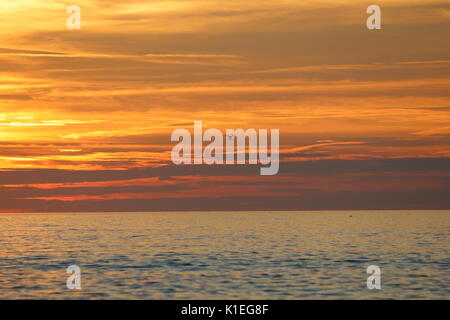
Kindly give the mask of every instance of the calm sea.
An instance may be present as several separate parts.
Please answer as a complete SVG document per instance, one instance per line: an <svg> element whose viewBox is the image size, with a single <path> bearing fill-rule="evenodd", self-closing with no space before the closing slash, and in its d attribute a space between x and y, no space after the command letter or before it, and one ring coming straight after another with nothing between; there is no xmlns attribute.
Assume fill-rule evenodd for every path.
<svg viewBox="0 0 450 320"><path fill-rule="evenodd" d="M0 298L7 299L27 298L52 299L314 299L333 299L426 298L449 299L450 232L450 211L356 211L324 212L208 212L158 213L63 213L41 214L0 214ZM81 268L81 290L69 290L66 285L67 267L75 264ZM366 283L368 265L378 265L381 269L381 290L368 290Z"/></svg>

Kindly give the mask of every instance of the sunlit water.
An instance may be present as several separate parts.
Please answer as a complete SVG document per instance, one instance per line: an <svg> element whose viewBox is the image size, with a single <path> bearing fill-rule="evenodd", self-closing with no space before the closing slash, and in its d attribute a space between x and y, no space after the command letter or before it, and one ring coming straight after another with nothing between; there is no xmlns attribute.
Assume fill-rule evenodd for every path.
<svg viewBox="0 0 450 320"><path fill-rule="evenodd" d="M79 299L323 299L424 298L450 299L449 252L450 212L438 211L423 212L354 211L350 212L260 212L106 213L12 214L0 214L0 298ZM81 267L81 291L66 289L67 267L73 263ZM378 265L381 269L381 290L368 290L366 283L368 265Z"/></svg>

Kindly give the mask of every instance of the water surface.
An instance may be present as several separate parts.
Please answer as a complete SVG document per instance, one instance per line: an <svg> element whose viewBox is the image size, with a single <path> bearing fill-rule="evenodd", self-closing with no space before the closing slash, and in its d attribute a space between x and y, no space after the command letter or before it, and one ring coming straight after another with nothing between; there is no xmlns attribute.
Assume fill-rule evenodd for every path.
<svg viewBox="0 0 450 320"><path fill-rule="evenodd" d="M0 214L0 298L11 299L201 299L408 299L450 299L449 285L450 247L449 243L450 211L354 211L324 212L197 212L163 213L84 213ZM82 291L68 290L66 286L66 268L73 264L80 266ZM368 265L378 265L382 272L382 290L368 290L366 284Z"/></svg>

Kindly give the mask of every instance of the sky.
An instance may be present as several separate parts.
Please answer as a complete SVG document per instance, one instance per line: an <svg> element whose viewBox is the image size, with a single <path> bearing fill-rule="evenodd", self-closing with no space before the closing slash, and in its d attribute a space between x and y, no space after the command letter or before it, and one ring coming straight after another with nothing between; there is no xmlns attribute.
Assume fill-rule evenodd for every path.
<svg viewBox="0 0 450 320"><path fill-rule="evenodd" d="M450 18L450 1L411 1L396 0L375 2L381 7L382 30L368 30L366 25L368 1L344 0L215 1L209 0L140 1L94 0L2 0L0 4L0 212L85 211L246 210L421 209L450 209ZM204 128L280 129L280 169L276 176L259 176L259 166L241 165L173 165L170 159L172 131L179 128L192 129L194 120L202 120ZM81 30L69 30L66 26L68 5L78 5L81 9Z"/></svg>

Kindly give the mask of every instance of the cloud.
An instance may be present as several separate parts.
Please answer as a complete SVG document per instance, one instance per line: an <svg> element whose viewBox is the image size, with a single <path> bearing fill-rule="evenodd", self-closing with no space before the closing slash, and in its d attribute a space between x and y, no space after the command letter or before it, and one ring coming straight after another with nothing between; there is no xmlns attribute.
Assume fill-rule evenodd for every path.
<svg viewBox="0 0 450 320"><path fill-rule="evenodd" d="M26 94L0 94L0 100L27 100L27 101L32 99L32 97L30 95Z"/></svg>
<svg viewBox="0 0 450 320"><path fill-rule="evenodd" d="M438 176L447 177L450 145L448 140L449 106L450 43L446 40L449 30L448 3L440 1L397 0L382 4L382 30L373 33L365 28L367 2L351 0L299 1L294 0L249 2L208 0L128 1L81 0L77 3L82 9L82 30L67 30L65 23L67 2L61 1L16 1L0 2L3 17L0 21L0 168L2 209L45 210L141 210L203 208L295 208L430 207L445 207L449 202L438 197L446 195L449 186ZM194 120L202 120L209 128L280 128L282 163L279 177L262 181L257 166L174 166L170 164L170 133L178 127L191 129ZM416 197L408 203L407 196Z"/></svg>
<svg viewBox="0 0 450 320"><path fill-rule="evenodd" d="M450 133L450 126L446 127L443 127L427 130L415 132L413 133L420 136L441 135L449 135Z"/></svg>

